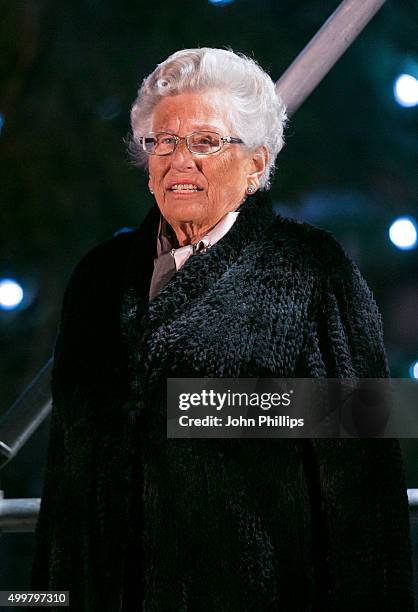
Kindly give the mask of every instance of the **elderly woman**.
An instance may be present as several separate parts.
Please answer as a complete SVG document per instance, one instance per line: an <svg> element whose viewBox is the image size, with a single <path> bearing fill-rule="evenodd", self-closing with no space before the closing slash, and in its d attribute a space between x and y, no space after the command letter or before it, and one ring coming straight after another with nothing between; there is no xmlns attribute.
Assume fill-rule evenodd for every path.
<svg viewBox="0 0 418 612"><path fill-rule="evenodd" d="M284 107L269 76L252 60L229 51L205 48L179 51L162 63L144 81L132 109L132 143L137 161L149 170L149 189L157 202L137 230L118 234L95 248L76 266L65 293L61 325L56 345L52 384L53 406L49 451L32 575L32 589L70 590L70 609L84 611L243 611L412 610L407 503L398 442L389 440L166 439L166 378L177 377L386 377L388 373L378 307L357 268L329 233L273 214L267 191L277 155L283 144Z"/></svg>

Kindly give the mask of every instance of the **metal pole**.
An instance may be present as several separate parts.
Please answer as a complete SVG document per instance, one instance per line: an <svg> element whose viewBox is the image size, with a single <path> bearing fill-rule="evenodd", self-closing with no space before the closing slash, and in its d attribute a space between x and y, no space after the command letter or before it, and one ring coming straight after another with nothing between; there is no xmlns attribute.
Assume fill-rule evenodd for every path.
<svg viewBox="0 0 418 612"><path fill-rule="evenodd" d="M35 530L40 508L41 498L3 499L3 491L0 491L0 533L7 532L34 532Z"/></svg>
<svg viewBox="0 0 418 612"><path fill-rule="evenodd" d="M386 0L344 0L328 19L318 32L292 63L276 84L276 88L286 105L288 116L292 116L308 97L381 7Z"/></svg>
<svg viewBox="0 0 418 612"><path fill-rule="evenodd" d="M0 421L0 468L4 467L7 462L12 459L48 415L51 410L51 402L50 383L53 360L52 356L26 389L3 416Z"/></svg>

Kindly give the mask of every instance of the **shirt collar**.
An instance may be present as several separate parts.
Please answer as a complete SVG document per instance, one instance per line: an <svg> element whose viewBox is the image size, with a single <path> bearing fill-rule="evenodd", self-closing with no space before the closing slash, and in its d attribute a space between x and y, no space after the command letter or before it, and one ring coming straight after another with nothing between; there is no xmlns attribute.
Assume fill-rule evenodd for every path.
<svg viewBox="0 0 418 612"><path fill-rule="evenodd" d="M174 248L175 240L174 231L161 214L158 231L157 244L157 257L170 250L175 260L177 271L185 263L190 256L196 253L204 251L210 248L224 236L230 229L235 222L239 214L237 210L225 214L218 222L198 243L194 244L186 245L182 247Z"/></svg>

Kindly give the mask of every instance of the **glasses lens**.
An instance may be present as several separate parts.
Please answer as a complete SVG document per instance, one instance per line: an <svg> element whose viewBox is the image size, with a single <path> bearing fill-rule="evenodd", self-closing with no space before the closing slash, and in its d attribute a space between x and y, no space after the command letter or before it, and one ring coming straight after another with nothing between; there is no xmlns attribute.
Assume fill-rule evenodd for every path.
<svg viewBox="0 0 418 612"><path fill-rule="evenodd" d="M171 134L167 133L159 133L157 134L147 134L143 139L143 147L146 152L150 154L163 155L171 154L175 150L176 141L175 137Z"/></svg>
<svg viewBox="0 0 418 612"><path fill-rule="evenodd" d="M196 132L189 136L188 142L189 144L189 149L193 152L199 154L207 154L214 153L221 148L221 141L220 137L217 133L207 132Z"/></svg>
<svg viewBox="0 0 418 612"><path fill-rule="evenodd" d="M154 153L158 155L165 155L170 154L174 151L176 144L176 138L172 134L166 133L160 133L155 135L156 143Z"/></svg>
<svg viewBox="0 0 418 612"><path fill-rule="evenodd" d="M146 135L141 139L143 148L146 152L151 154L155 153L156 144L157 144L156 138L150 135Z"/></svg>

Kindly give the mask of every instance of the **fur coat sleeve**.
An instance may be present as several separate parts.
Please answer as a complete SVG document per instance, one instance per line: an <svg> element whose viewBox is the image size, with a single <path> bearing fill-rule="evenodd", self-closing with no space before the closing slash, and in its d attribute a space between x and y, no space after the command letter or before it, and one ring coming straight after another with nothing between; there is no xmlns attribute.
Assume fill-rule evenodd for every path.
<svg viewBox="0 0 418 612"><path fill-rule="evenodd" d="M371 610L397 608L412 610L411 571L409 540L409 523L401 451L397 440L317 440L301 440L305 468L310 475L310 498L316 513L312 516L317 526L314 547L323 608ZM355 264L335 241L329 237L327 249L323 254L329 268L323 280L317 307L306 323L305 341L300 364L304 376L322 376L342 378L378 378L390 376L383 341L382 322L378 308L371 292ZM378 576L369 569L373 566L378 569ZM335 593L328 587L335 584Z"/></svg>
<svg viewBox="0 0 418 612"><path fill-rule="evenodd" d="M53 402L47 459L40 512L36 532L36 548L31 575L31 589L70 590L70 609L76 611L121 610L122 586L118 583L123 571L123 539L119 530L127 521L127 499L122 497L123 477L128 478L133 449L129 447L129 423L123 410L127 389L126 352L122 344L119 324L121 291L121 271L130 251L130 236L122 235L102 243L83 258L73 271L64 295L60 323L55 346L51 388Z"/></svg>

